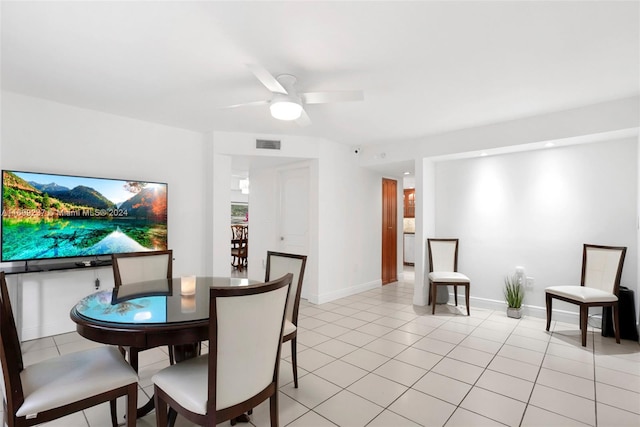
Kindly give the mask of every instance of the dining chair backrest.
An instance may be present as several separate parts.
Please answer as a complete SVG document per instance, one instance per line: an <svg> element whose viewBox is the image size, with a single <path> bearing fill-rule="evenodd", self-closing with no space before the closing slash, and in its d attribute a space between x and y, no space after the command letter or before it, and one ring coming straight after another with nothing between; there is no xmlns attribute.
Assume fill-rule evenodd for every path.
<svg viewBox="0 0 640 427"><path fill-rule="evenodd" d="M429 255L429 272L457 272L458 239L428 239Z"/></svg>
<svg viewBox="0 0 640 427"><path fill-rule="evenodd" d="M288 273L279 279L256 285L210 289L209 366L209 382L208 413L213 414L217 410L230 407L249 400L269 389L273 393L278 393L277 386L281 343L284 321L284 312L293 275Z"/></svg>
<svg viewBox="0 0 640 427"><path fill-rule="evenodd" d="M235 224L231 225L232 236L232 240L247 240L248 238L248 226L243 224Z"/></svg>
<svg viewBox="0 0 640 427"><path fill-rule="evenodd" d="M115 288L132 283L157 279L172 278L172 250L156 251L114 254L112 256L112 262L115 286Z"/></svg>
<svg viewBox="0 0 640 427"><path fill-rule="evenodd" d="M299 255L287 253L268 251L265 277L265 281L268 281L275 277L280 277L287 273L293 273L292 283L289 292L289 296L286 311L286 319L297 326L298 311L307 257L306 255Z"/></svg>
<svg viewBox="0 0 640 427"><path fill-rule="evenodd" d="M6 406L5 410L9 413L14 413L22 405L24 398L22 384L20 374L23 371L24 367L19 339L13 315L4 272L0 272L0 353L4 383L4 389L3 389Z"/></svg>
<svg viewBox="0 0 640 427"><path fill-rule="evenodd" d="M584 244L583 253L583 263L582 270L581 285L618 295L621 277L626 251L626 247L605 246L588 244Z"/></svg>

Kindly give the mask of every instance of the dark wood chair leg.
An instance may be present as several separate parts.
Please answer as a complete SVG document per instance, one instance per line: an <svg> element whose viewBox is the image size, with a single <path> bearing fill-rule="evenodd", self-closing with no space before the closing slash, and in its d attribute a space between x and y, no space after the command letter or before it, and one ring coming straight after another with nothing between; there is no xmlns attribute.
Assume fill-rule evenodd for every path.
<svg viewBox="0 0 640 427"><path fill-rule="evenodd" d="M431 291L432 285L431 281L429 281L428 294L428 305L432 304L431 303Z"/></svg>
<svg viewBox="0 0 640 427"><path fill-rule="evenodd" d="M271 427L278 427L278 392L276 391L270 398L270 423Z"/></svg>
<svg viewBox="0 0 640 427"><path fill-rule="evenodd" d="M588 306L584 305L580 305L580 323L582 347L586 347L587 331L588 310Z"/></svg>
<svg viewBox="0 0 640 427"><path fill-rule="evenodd" d="M547 320L546 327L546 331L550 330L551 317L552 309L552 298L551 294L546 293L546 314Z"/></svg>
<svg viewBox="0 0 640 427"><path fill-rule="evenodd" d="M294 378L294 387L298 389L298 381L297 360L297 338L295 335L291 340L292 363L293 374Z"/></svg>
<svg viewBox="0 0 640 427"><path fill-rule="evenodd" d="M437 288L437 284L435 283L433 283L431 287L431 295L432 311L432 315L436 314L435 313L436 301Z"/></svg>
<svg viewBox="0 0 640 427"><path fill-rule="evenodd" d="M127 427L135 427L137 422L137 389L138 385L134 383L129 390L127 397L126 424Z"/></svg>
<svg viewBox="0 0 640 427"><path fill-rule="evenodd" d="M166 403L161 400L158 396L157 390L156 388L154 395L154 399L156 414L156 426L168 426L168 420L167 407Z"/></svg>
<svg viewBox="0 0 640 427"><path fill-rule="evenodd" d="M454 290L454 301L456 308L458 305L458 300L457 287L459 286L454 284L453 286Z"/></svg>
<svg viewBox="0 0 640 427"><path fill-rule="evenodd" d="M470 316L470 284L466 284L465 287L465 301L467 309L467 315Z"/></svg>
<svg viewBox="0 0 640 427"><path fill-rule="evenodd" d="M172 427L174 426L177 419L177 413L173 408L169 407L168 414L168 418L167 425L168 427Z"/></svg>
<svg viewBox="0 0 640 427"><path fill-rule="evenodd" d="M110 404L110 412L112 423L112 427L116 427L118 426L117 417L116 404L116 400L112 400L108 403Z"/></svg>

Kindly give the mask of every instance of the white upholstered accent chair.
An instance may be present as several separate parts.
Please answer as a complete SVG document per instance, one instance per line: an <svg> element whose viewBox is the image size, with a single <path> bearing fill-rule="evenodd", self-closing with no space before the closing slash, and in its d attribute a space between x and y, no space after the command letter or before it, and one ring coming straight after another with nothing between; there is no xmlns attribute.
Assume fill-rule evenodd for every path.
<svg viewBox="0 0 640 427"><path fill-rule="evenodd" d="M172 276L172 261L173 259L172 250L125 253L112 254L112 265L114 277L114 284L116 288L133 283L165 278L169 280ZM120 349L123 354L129 353L129 362L137 371L138 365L138 352L145 349L126 349L121 347ZM170 346L168 350L171 365L174 363L173 351Z"/></svg>
<svg viewBox="0 0 640 427"><path fill-rule="evenodd" d="M127 426L132 427L136 425L137 384L138 378L136 372L126 362L116 348L104 346L74 353L67 354L24 367L20 345L7 288L4 272L0 272L0 353L4 383L4 421L9 427L18 426L29 426L51 421L105 402L110 402L112 425L117 427L115 404L117 397L127 396Z"/></svg>
<svg viewBox="0 0 640 427"><path fill-rule="evenodd" d="M555 299L579 305L580 309L580 325L582 346L586 346L588 311L590 307L604 307L609 306L613 308L614 327L616 342L620 344L618 297L620 281L627 247L620 247L583 244L583 255L581 281L580 286L553 286L545 288L546 302L546 311L547 319L546 330L549 331L551 322L552 310L552 300Z"/></svg>
<svg viewBox="0 0 640 427"><path fill-rule="evenodd" d="M268 281L275 277L280 277L287 273L292 273L293 277L292 284L289 291L289 297L286 310L284 331L283 336L283 343L287 341L291 341L292 366L294 379L294 386L298 389L297 360L297 326L299 306L307 256L278 252L268 251L266 268L265 281Z"/></svg>
<svg viewBox="0 0 640 427"><path fill-rule="evenodd" d="M270 418L272 427L278 426L278 374L285 309L292 277L290 273L274 281L255 285L210 289L209 350L207 354L172 365L156 373L153 377L157 426L168 426L167 405L193 423L200 425L214 426L224 421L234 419L255 407L266 399L270 399Z"/></svg>
<svg viewBox="0 0 640 427"><path fill-rule="evenodd" d="M457 291L457 287L462 285L465 289L465 300L467 311L467 315L470 315L470 304L469 300L470 284L470 279L464 274L457 272L458 248L458 239L427 239L429 252L429 275L428 273L429 284L428 303L432 305L432 314L435 314L435 310L437 290L438 286L453 286L454 290L455 305L458 306Z"/></svg>

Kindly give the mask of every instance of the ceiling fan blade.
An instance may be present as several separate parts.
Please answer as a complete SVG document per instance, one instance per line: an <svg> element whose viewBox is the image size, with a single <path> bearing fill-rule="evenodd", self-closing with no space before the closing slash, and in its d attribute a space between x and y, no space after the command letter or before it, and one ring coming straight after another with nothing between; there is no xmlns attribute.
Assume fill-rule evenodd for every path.
<svg viewBox="0 0 640 427"><path fill-rule="evenodd" d="M301 96L305 104L312 104L327 103L338 102L361 101L365 98L362 90L352 90L350 91L337 91L315 92L302 93Z"/></svg>
<svg viewBox="0 0 640 427"><path fill-rule="evenodd" d="M277 80L271 73L264 68L256 64L247 64L247 66L261 83L270 91L275 93L288 94L286 90Z"/></svg>
<svg viewBox="0 0 640 427"><path fill-rule="evenodd" d="M236 104L223 107L220 108L224 109L230 109L239 107L252 106L266 105L270 103L267 99L262 101L257 101L245 103Z"/></svg>
<svg viewBox="0 0 640 427"><path fill-rule="evenodd" d="M310 118L304 109L303 109L301 113L301 116L297 119L296 120L296 124L302 127L307 126L311 124L311 120Z"/></svg>

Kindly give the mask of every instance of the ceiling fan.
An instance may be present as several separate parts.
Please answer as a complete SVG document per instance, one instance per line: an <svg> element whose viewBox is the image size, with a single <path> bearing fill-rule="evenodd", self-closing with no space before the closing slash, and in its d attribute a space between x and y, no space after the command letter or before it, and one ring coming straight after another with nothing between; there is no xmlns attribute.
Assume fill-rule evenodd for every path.
<svg viewBox="0 0 640 427"><path fill-rule="evenodd" d="M294 120L301 126L309 125L311 121L304 108L308 104L320 104L337 102L362 101L364 98L362 90L338 91L308 92L298 93L295 87L297 80L295 76L287 74L279 75L275 78L269 71L258 65L251 64L246 65L256 77L273 95L271 99L231 105L225 108L233 108L246 106L269 105L271 114L275 119L290 121Z"/></svg>

